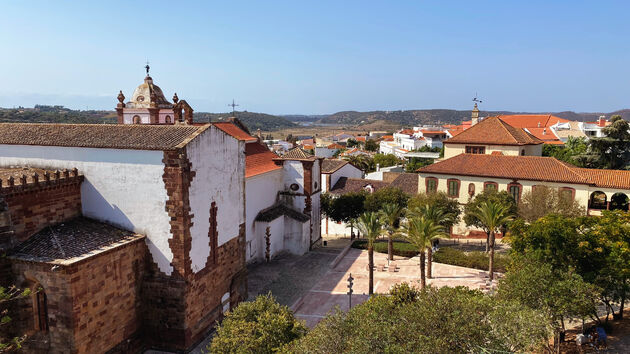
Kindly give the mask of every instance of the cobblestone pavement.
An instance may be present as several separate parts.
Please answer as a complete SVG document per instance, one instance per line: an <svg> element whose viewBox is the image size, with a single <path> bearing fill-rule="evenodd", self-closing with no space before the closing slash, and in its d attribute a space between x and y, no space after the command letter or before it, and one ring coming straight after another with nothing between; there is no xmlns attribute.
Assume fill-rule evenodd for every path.
<svg viewBox="0 0 630 354"><path fill-rule="evenodd" d="M331 263L342 250L344 243L336 244L331 243L326 247L320 246L302 256L288 255L283 255L274 259L269 263L259 263L248 266L248 283L249 301L253 300L256 296L270 292L280 304L290 306L317 283L327 272Z"/></svg>
<svg viewBox="0 0 630 354"><path fill-rule="evenodd" d="M329 312L337 306L344 311L348 310L347 279L351 272L354 279L352 302L353 306L367 300L369 274L367 266L368 262L367 250L350 249L340 262L316 283L294 306L294 311L297 317L306 321L308 327L313 327ZM420 274L418 256L411 258L395 257L396 269L387 261L386 254L374 253L374 262L376 267L383 270L374 270L374 293L388 293L390 288L395 284L405 282L418 287ZM487 286L487 272L469 268L448 265L433 262L433 279L427 279L428 284L439 287L444 286L466 286L473 289L480 289L485 290Z"/></svg>

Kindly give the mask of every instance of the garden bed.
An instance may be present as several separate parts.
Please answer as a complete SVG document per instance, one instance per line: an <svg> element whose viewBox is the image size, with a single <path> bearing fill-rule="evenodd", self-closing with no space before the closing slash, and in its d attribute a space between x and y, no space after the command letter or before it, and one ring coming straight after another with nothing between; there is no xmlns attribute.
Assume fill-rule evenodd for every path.
<svg viewBox="0 0 630 354"><path fill-rule="evenodd" d="M474 251L466 252L449 247L443 247L433 254L433 261L435 262L459 266L477 269L487 271L488 269L489 255L483 251ZM506 267L509 261L509 256L503 254L495 253L494 262L494 271L501 272L506 272Z"/></svg>
<svg viewBox="0 0 630 354"><path fill-rule="evenodd" d="M417 256L419 252L415 246L407 242L395 240L393 245L394 247L393 253L397 256L406 257L412 257ZM387 254L388 252L388 243L386 239L384 240L381 239L374 242L374 250L375 252ZM367 250L368 243L367 240L357 240L352 243L352 248Z"/></svg>

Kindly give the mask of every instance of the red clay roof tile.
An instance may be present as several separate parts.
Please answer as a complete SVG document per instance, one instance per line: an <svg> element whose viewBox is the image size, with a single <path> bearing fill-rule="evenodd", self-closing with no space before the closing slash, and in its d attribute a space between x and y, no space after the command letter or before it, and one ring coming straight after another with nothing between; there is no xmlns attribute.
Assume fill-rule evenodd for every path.
<svg viewBox="0 0 630 354"><path fill-rule="evenodd" d="M516 128L511 126L497 117L489 117L474 125L451 138L444 141L444 143L456 143L463 144L470 143L475 144L498 145L529 145L542 144L542 141L521 128Z"/></svg>
<svg viewBox="0 0 630 354"><path fill-rule="evenodd" d="M273 159L278 158L278 156L261 143L255 142L246 144L246 150L245 148L246 160L246 165L245 178L280 169L283 168L282 167L274 163Z"/></svg>

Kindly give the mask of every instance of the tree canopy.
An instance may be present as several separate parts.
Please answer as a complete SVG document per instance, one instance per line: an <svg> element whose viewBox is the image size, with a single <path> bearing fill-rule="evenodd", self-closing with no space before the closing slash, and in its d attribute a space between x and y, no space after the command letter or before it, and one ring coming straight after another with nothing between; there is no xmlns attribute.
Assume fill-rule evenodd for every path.
<svg viewBox="0 0 630 354"><path fill-rule="evenodd" d="M487 232L491 231L486 229L484 224L480 220L476 212L482 204L491 201L506 206L508 215L516 215L518 210L517 205L513 197L506 191L497 192L493 190L486 190L477 195L464 206L464 215L463 219L467 226L470 226L483 229ZM507 225L502 225L503 229L507 227Z"/></svg>
<svg viewBox="0 0 630 354"><path fill-rule="evenodd" d="M384 204L394 204L398 205L402 207L406 207L409 199L409 196L399 188L395 187L386 187L378 190L372 193L367 195L365 199L365 210L369 211L378 212Z"/></svg>
<svg viewBox="0 0 630 354"><path fill-rule="evenodd" d="M574 199L570 190L561 190L544 186L536 186L533 190L524 193L518 206L518 215L526 221L531 222L535 221L544 216L553 213L568 216L578 216L585 215L586 210L578 201Z"/></svg>
<svg viewBox="0 0 630 354"><path fill-rule="evenodd" d="M424 206L433 205L441 209L444 214L444 218L441 219L440 224L445 227L446 230L450 230L450 228L459 223L462 210L456 199L450 198L444 192L428 193L422 193L418 194L411 198L408 203L408 209L411 210L424 207Z"/></svg>
<svg viewBox="0 0 630 354"><path fill-rule="evenodd" d="M348 193L338 196L333 196L328 193L324 193L321 198L321 210L326 216L336 222L342 222L347 223L358 218L365 210L364 206L367 194L367 192L362 191L360 192L354 192Z"/></svg>

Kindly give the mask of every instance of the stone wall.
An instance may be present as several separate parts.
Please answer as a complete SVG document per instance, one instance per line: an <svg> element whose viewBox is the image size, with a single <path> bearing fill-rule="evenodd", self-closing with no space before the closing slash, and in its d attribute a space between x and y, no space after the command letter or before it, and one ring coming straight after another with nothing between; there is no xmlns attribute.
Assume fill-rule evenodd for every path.
<svg viewBox="0 0 630 354"><path fill-rule="evenodd" d="M143 238L66 266L61 265L53 269L52 264L14 260L12 266L17 286L24 288L30 288L35 291L40 288L47 297L48 331L41 331L36 322L35 295L19 302L19 312L16 312L14 330L32 335L25 344L26 352L69 353L87 353L104 352L117 347L124 352L135 352L141 348L140 333L142 322L140 307L140 282L144 269L144 262L148 252Z"/></svg>
<svg viewBox="0 0 630 354"><path fill-rule="evenodd" d="M25 240L33 234L47 226L56 224L75 217L81 215L81 196L80 187L83 177L77 175L75 170L72 175L68 173L65 179L62 174L60 179L50 181L47 185L42 181L36 185L32 183L10 187L6 186L0 188L0 195L8 206L11 228L14 233L10 242L0 242L0 243L14 245Z"/></svg>

